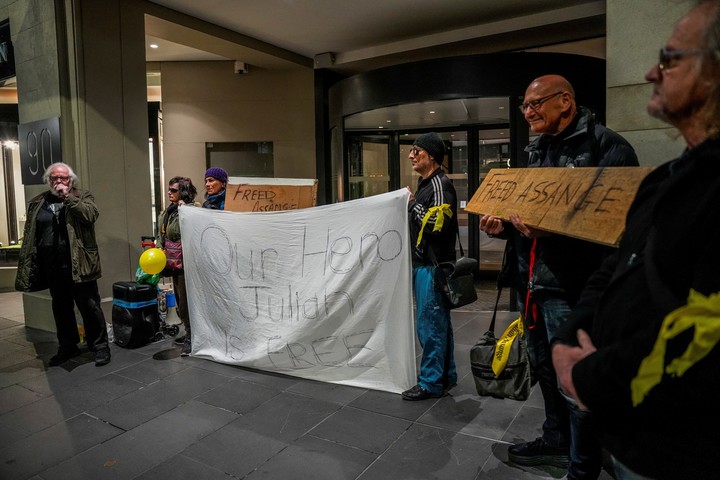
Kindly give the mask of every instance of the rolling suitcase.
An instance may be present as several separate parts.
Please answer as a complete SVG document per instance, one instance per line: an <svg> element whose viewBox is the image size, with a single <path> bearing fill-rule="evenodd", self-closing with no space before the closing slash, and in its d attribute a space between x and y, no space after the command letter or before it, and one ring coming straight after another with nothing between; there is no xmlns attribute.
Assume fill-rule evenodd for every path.
<svg viewBox="0 0 720 480"><path fill-rule="evenodd" d="M113 286L113 297L112 320L115 343L120 347L131 348L136 348L154 341L157 335L161 335L157 299L157 290L155 286L130 282L115 282Z"/></svg>

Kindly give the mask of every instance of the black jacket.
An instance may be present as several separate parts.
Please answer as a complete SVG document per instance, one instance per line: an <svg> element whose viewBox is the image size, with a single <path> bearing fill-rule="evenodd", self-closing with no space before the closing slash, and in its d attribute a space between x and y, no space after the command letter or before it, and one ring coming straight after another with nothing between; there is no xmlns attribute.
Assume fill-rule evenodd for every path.
<svg viewBox="0 0 720 480"><path fill-rule="evenodd" d="M433 265L428 255L428 246L431 246L438 261L450 261L456 258L455 251L457 224L457 197L455 189L450 179L439 168L426 178L419 180L418 188L414 195L414 199L409 201L408 206L411 247L413 254L412 260L414 265ZM448 204L452 212L452 218L445 217L442 228L438 231L433 231L438 217L436 213L430 216L424 228L420 245L416 247L417 241L424 217L430 208L442 205Z"/></svg>
<svg viewBox="0 0 720 480"><path fill-rule="evenodd" d="M580 106L578 114L572 123L557 136L541 135L525 148L530 153L529 167L573 167L638 166L637 157L633 149L623 137L600 125L596 125L590 111ZM588 277L599 267L602 260L613 249L598 244L560 235L551 235L538 239L531 288L539 300L544 294L562 298L572 304L576 301ZM524 298L529 272L531 240L522 237L513 228L510 238L518 255L519 292Z"/></svg>
<svg viewBox="0 0 720 480"><path fill-rule="evenodd" d="M706 296L720 291L720 139L715 138L688 151L679 159L659 167L644 180L627 215L626 230L618 249L590 279L577 305L558 335L558 340L574 344L579 327L588 332L598 350L578 363L573 370L573 380L580 398L597 416L604 446L623 463L638 473L658 479L695 479L716 478L720 469L720 416L717 411L720 398L720 350L716 344L709 354L680 377L663 376L662 380L637 407L632 406L630 385L642 361L653 348L663 320L669 312L686 304L690 288ZM693 334L692 329L669 341L664 365L685 351Z"/></svg>

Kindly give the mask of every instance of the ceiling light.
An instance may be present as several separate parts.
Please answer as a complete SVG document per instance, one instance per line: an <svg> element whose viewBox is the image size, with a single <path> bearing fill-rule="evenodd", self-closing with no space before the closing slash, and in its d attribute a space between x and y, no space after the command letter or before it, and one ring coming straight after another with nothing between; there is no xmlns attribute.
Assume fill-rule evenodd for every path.
<svg viewBox="0 0 720 480"><path fill-rule="evenodd" d="M434 114L437 112L433 111L429 111L430 114Z"/></svg>
<svg viewBox="0 0 720 480"><path fill-rule="evenodd" d="M385 127L381 125L382 126L378 126L379 129L383 129Z"/></svg>
<svg viewBox="0 0 720 480"><path fill-rule="evenodd" d="M497 107L500 109L498 110L502 110L505 109L505 108L506 107L502 106Z"/></svg>
<svg viewBox="0 0 720 480"><path fill-rule="evenodd" d="M391 123L391 120L386 120L386 123Z"/></svg>
<svg viewBox="0 0 720 480"><path fill-rule="evenodd" d="M153 43L154 44L150 44L150 48L155 49L159 48L158 45Z"/></svg>

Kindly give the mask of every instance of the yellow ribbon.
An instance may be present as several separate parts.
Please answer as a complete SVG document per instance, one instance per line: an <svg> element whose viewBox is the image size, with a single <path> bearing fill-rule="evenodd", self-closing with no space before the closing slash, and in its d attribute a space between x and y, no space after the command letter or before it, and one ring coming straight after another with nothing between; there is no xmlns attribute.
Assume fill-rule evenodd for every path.
<svg viewBox="0 0 720 480"><path fill-rule="evenodd" d="M420 244L425 226L433 214L437 214L437 216L433 230L434 231L440 231L444 223L445 216L450 218L454 215L449 204L445 203L438 206L429 208L422 221L421 228L417 240L416 247L420 245Z"/></svg>
<svg viewBox="0 0 720 480"><path fill-rule="evenodd" d="M510 324L497 342L492 363L492 369L497 379L506 366L508 361L512 344L516 338L524 334L522 318L518 317L515 321Z"/></svg>
<svg viewBox="0 0 720 480"><path fill-rule="evenodd" d="M688 304L669 313L664 319L654 347L650 354L642 362L636 376L631 382L631 389L633 406L639 405L649 393L651 389L662 381L663 371L669 375L676 376L681 376L710 352L720 340L720 293L715 293L707 297L691 289L688 300ZM664 368L664 361L667 341L694 326L693 339L680 357L674 359Z"/></svg>

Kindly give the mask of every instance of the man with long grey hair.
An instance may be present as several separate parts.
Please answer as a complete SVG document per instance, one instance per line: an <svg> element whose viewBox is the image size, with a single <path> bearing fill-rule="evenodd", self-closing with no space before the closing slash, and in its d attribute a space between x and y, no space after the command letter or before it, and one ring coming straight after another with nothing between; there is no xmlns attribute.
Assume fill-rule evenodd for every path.
<svg viewBox="0 0 720 480"><path fill-rule="evenodd" d="M625 232L617 251L594 273L552 347L553 360L561 388L584 408L591 410L597 419L602 443L613 457L617 480L704 479L718 478L720 468L720 417L716 411L720 395L720 255L718 240L720 236L720 102L720 0L704 0L679 20L645 78L653 87L647 113L677 128L687 146L681 157L659 166L644 179L628 212Z"/></svg>
<svg viewBox="0 0 720 480"><path fill-rule="evenodd" d="M74 309L76 304L83 320L86 342L89 350L94 353L96 366L107 365L111 357L104 315L102 311L97 282L101 275L101 268L94 227L99 213L92 194L76 187L77 177L69 165L62 163L52 163L42 176L49 189L30 200L27 215L16 280L16 289L22 291L35 291L49 288L59 347L57 353L49 361L50 366L59 365L81 354L78 344L80 340Z"/></svg>

